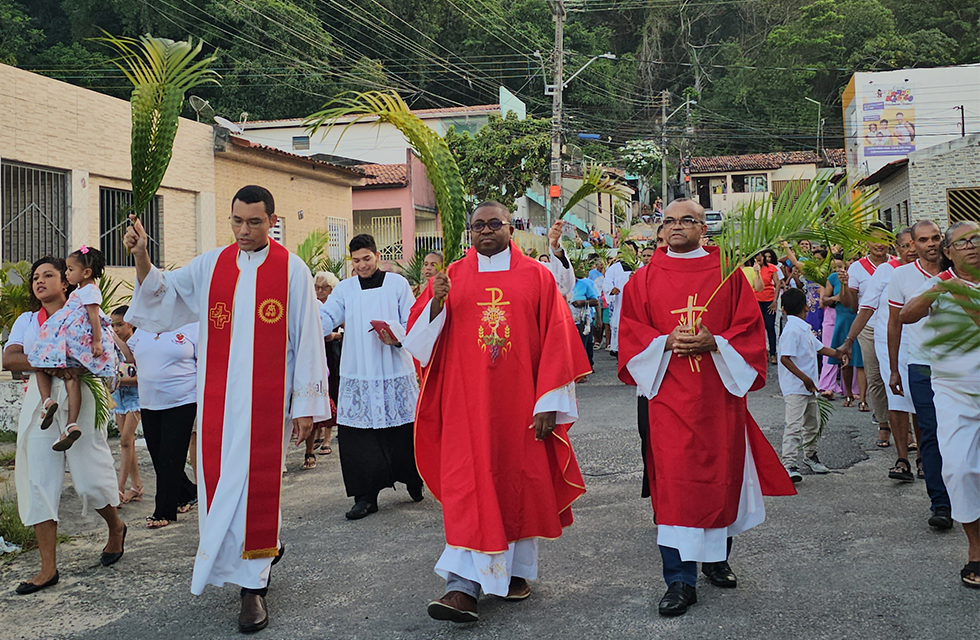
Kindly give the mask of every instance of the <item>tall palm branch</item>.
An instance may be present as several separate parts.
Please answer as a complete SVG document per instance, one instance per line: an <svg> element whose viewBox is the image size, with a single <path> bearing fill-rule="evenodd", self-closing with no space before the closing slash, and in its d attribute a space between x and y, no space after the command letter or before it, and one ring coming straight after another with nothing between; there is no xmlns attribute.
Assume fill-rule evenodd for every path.
<svg viewBox="0 0 980 640"><path fill-rule="evenodd" d="M606 194L615 196L625 201L629 201L630 195L625 186L613 178L605 176L601 166L595 164L585 167L583 174L583 181L579 188L570 196L561 213L559 219L565 216L571 209L588 196L595 194Z"/></svg>
<svg viewBox="0 0 980 640"><path fill-rule="evenodd" d="M327 251L329 240L329 233L322 229L315 229L308 234L297 246L296 253L305 263L313 275L320 271L327 271L330 263L329 257Z"/></svg>
<svg viewBox="0 0 980 640"><path fill-rule="evenodd" d="M973 352L980 358L980 288L967 286L953 281L939 282L940 293L934 297L946 297L959 308L954 312L934 308L933 314L929 321L936 330L936 335L926 343L926 347L936 349L939 353L958 354Z"/></svg>
<svg viewBox="0 0 980 640"><path fill-rule="evenodd" d="M202 49L203 41L176 41L144 35L138 39L107 35L97 40L121 54L113 62L134 86L131 98L132 128L131 155L131 180L134 203L121 214L143 213L159 188L169 165L185 93L195 87L209 83L218 84L218 74L209 68L216 58L212 54L195 61Z"/></svg>
<svg viewBox="0 0 980 640"><path fill-rule="evenodd" d="M349 127L359 122L374 119L379 123L388 123L400 130L419 157L426 169L436 197L437 205L442 221L446 266L462 256L462 236L466 221L465 189L458 166L445 140L412 113L409 107L396 92L371 91L367 92L346 94L328 102L322 110L309 116L303 124L312 135L322 128L335 126L340 119L352 117L341 133L341 138Z"/></svg>

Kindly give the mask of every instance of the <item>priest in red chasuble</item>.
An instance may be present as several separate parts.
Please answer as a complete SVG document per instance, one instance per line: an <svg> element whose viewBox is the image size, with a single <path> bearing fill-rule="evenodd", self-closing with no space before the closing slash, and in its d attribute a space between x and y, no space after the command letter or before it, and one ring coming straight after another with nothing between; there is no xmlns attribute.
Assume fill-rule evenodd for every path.
<svg viewBox="0 0 980 640"><path fill-rule="evenodd" d="M708 304L721 280L719 248L699 246L706 227L703 207L688 199L673 201L665 211L663 228L668 244L624 286L618 362L621 381L636 386L649 401L649 428L643 443L645 450L645 474L658 528L658 538L668 590L658 606L662 615L681 615L696 601L697 561L712 585L735 588L737 580L728 563L732 537L764 521L763 495L792 495L796 491L774 451L747 410L746 393L764 387L766 374L765 328L749 282L740 274L729 279Z"/></svg>
<svg viewBox="0 0 980 640"><path fill-rule="evenodd" d="M497 202L479 204L471 216L469 227L473 246L464 258L434 277L413 308L405 346L423 365L423 380L416 421L416 459L421 476L443 508L446 546L434 570L448 582L445 595L427 606L431 618L469 623L478 619L477 601L481 592L515 601L530 596L529 580L537 579L537 539L556 539L572 521L571 504L586 491L568 436L569 426L578 416L574 382L591 371L568 307L547 267L523 255L513 242L510 212Z"/></svg>
<svg viewBox="0 0 980 640"><path fill-rule="evenodd" d="M277 219L272 194L258 185L241 188L231 202L230 226L237 243L201 255L182 268L164 273L152 265L147 251L148 236L138 219L127 231L125 241L135 260L137 278L127 321L153 333L167 331L199 321L201 338L198 356L198 477L200 538L190 590L199 595L207 584L233 583L242 587L239 626L241 632L256 632L268 624L265 597L272 563L279 555L280 495L283 458L290 435L294 430L300 442L309 435L314 422L330 418L324 345L317 300L310 271L303 261L268 236Z"/></svg>

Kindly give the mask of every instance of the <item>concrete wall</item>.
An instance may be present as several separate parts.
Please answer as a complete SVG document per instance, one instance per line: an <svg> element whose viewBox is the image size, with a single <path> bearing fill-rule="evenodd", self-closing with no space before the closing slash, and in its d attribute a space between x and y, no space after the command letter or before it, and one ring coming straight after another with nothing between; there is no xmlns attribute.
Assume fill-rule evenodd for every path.
<svg viewBox="0 0 980 640"><path fill-rule="evenodd" d="M312 166L308 161L271 155L266 151L229 144L226 151L214 154L216 204L212 227L217 246L231 243L235 239L228 220L232 200L238 189L248 184L258 184L270 190L275 198L277 215L283 218L283 244L292 251L314 229L327 230L327 217L346 219L349 229L353 229L351 186L360 182L360 178L342 173L323 166ZM303 211L303 219L299 218L298 211Z"/></svg>
<svg viewBox="0 0 980 640"><path fill-rule="evenodd" d="M70 172L71 199L69 248L81 245L99 246L99 187L129 189L131 116L128 102L5 65L0 65L0 114L0 159ZM163 263L183 265L200 251L199 233L200 221L213 219L215 176L212 154L212 128L207 125L181 119L174 145L173 157L159 193L163 200ZM113 270L118 274L129 274L131 270Z"/></svg>
<svg viewBox="0 0 980 640"><path fill-rule="evenodd" d="M879 219L889 225L896 231L915 220L906 221L911 217L909 178L909 171L907 166L902 168L879 184L879 192L877 198L879 210ZM890 210L890 215L886 213Z"/></svg>
<svg viewBox="0 0 980 640"><path fill-rule="evenodd" d="M944 230L948 224L947 190L957 188L980 188L980 135L969 136L967 141L956 141L909 154L909 172L910 210L912 222L922 219L935 219Z"/></svg>

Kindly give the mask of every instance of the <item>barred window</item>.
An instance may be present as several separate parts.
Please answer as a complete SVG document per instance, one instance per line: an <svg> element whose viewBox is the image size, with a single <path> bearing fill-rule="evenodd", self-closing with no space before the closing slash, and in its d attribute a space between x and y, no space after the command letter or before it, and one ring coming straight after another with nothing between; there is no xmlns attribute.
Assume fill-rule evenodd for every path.
<svg viewBox="0 0 980 640"><path fill-rule="evenodd" d="M125 248L123 237L129 224L128 219L121 217L123 212L134 203L132 191L100 187L100 246L105 256L107 266L134 266L133 258ZM162 240L162 221L163 205L161 196L155 196L140 218L148 236L148 251L152 264L162 268L163 253Z"/></svg>
<svg viewBox="0 0 980 640"><path fill-rule="evenodd" d="M30 262L47 255L62 257L67 255L70 220L70 196L68 172L4 161L0 162L0 224L4 260L15 262L23 260Z"/></svg>

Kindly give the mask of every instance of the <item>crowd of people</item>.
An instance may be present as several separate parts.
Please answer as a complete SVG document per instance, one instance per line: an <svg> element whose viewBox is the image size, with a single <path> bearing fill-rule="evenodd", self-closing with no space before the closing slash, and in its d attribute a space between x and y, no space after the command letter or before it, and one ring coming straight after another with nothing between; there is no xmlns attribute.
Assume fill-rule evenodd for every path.
<svg viewBox="0 0 980 640"><path fill-rule="evenodd" d="M547 230L548 252L536 260L525 256L511 238L515 225L506 206L481 202L467 220L472 249L449 266L437 251L423 256L422 281L414 290L404 276L383 269L373 237L358 234L349 243L352 278L316 273L268 236L277 219L273 195L263 187L247 186L235 194L229 219L236 243L201 255L181 270L162 271L150 263L145 230L135 218L124 239L137 267L131 305L103 315L96 281L105 262L98 250L84 247L67 258L42 257L31 268L31 311L18 319L3 356L6 369L34 372L20 418L16 473L21 519L37 531L42 569L16 591L30 594L58 583L55 549L62 477L67 463L77 493L105 519L110 536L100 561L108 566L123 557L126 529L116 509L144 495L132 439L140 422L156 475L155 508L146 526L158 530L199 504L200 537L190 590L233 583L240 587L239 631L256 632L270 623L266 601L272 568L282 556L280 501L284 455L290 439L305 447L303 469L315 469L318 455L330 455L334 427L351 521L378 513L382 491L404 484L411 502L421 502L427 489L442 505L446 543L434 569L446 582L445 594L426 606L431 618L463 623L478 620L481 593L517 602L528 597L538 573L538 538L558 538L573 519L571 505L586 490L567 431L579 415L576 390L593 370L595 345L617 357L619 379L637 388L637 422L644 465L643 494L652 500L667 591L657 607L664 616L682 615L697 601L698 567L712 585L732 589L738 582L729 562L734 536L763 523L763 495L792 495L800 480L799 459L815 473L829 472L816 453L820 430L817 394L873 413L880 447L895 445L899 457L887 476L902 483L916 480L907 453L918 445L918 469L933 502L929 526L948 530L958 520L968 536L968 562L961 572L962 583L980 588L980 358L976 352L937 356L935 312L968 314L942 294L944 282L978 286L980 231L975 223L955 223L943 234L933 221L922 221L891 238L883 227L863 257L804 242L749 259L738 276L721 282L719 249L706 242L704 208L683 198L666 206L655 244L622 243L637 260L573 259L561 247L562 222ZM786 409L781 455L773 449L747 409L746 394L764 386L768 368L776 367ZM104 430L96 430L91 378L112 380L121 447L118 478ZM829 258L835 267L824 284L807 278L805 263ZM184 471L189 449L196 485Z"/></svg>

